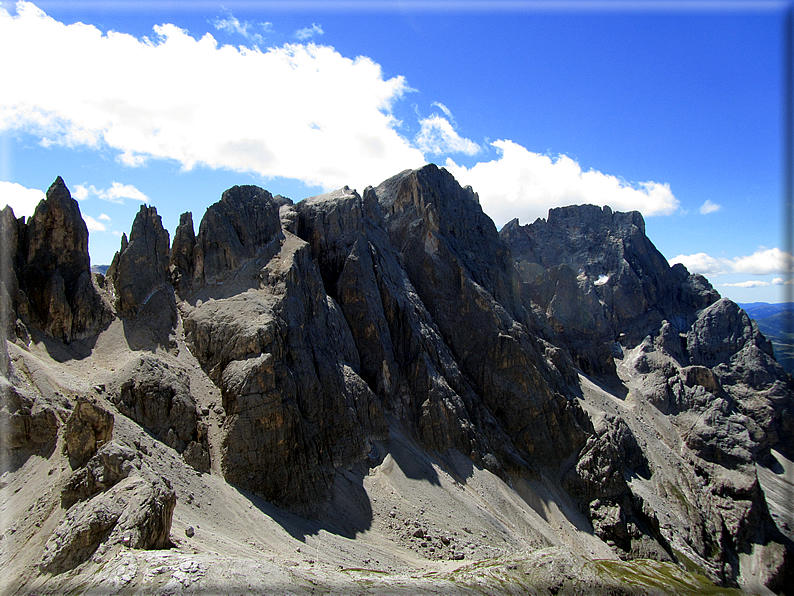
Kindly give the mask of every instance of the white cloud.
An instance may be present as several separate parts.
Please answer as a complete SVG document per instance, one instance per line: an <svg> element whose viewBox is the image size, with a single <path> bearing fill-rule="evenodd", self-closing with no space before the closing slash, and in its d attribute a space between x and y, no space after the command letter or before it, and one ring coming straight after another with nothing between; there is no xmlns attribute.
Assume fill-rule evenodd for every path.
<svg viewBox="0 0 794 596"><path fill-rule="evenodd" d="M529 151L522 146L509 140L499 140L491 143L501 154L497 160L477 163L469 169L448 158L445 166L462 184L470 185L478 192L483 210L500 226L515 217L526 223L547 215L549 208L574 204L588 203L602 206L607 205L620 211L637 210L648 216L671 214L679 208L679 202L671 191L669 185L653 182L641 182L631 186L616 177L593 170L585 171L572 159L563 155L553 158Z"/></svg>
<svg viewBox="0 0 794 596"><path fill-rule="evenodd" d="M462 153L468 155L473 155L479 152L480 148L478 144L466 138L460 137L447 119L435 114L419 121L421 128L415 139L416 146L425 153L436 155L454 153ZM446 113L449 110L437 103Z"/></svg>
<svg viewBox="0 0 794 596"><path fill-rule="evenodd" d="M449 119L453 126L457 126L456 125L454 118L451 112L447 106L442 103L438 102L433 102L431 105L438 107L447 117Z"/></svg>
<svg viewBox="0 0 794 596"><path fill-rule="evenodd" d="M259 33L255 32L255 28L260 27L265 31L269 31L272 27L272 23L266 22L258 25L249 21L239 21L231 12L226 10L226 18L217 18L211 21L216 30L222 31L231 35L236 34L240 35L256 44L262 44L265 38Z"/></svg>
<svg viewBox="0 0 794 596"><path fill-rule="evenodd" d="M701 206L699 210L701 214L708 214L716 212L720 210L722 206L711 201L707 199Z"/></svg>
<svg viewBox="0 0 794 596"><path fill-rule="evenodd" d="M783 285L794 285L794 280L783 281L783 278L777 277L770 282L758 280L751 280L743 282L721 284L722 287L733 287L746 288L765 287Z"/></svg>
<svg viewBox="0 0 794 596"><path fill-rule="evenodd" d="M75 185L71 194L76 200L81 201L86 199L91 195L110 202L119 204L123 204L125 199L137 200L143 202L148 202L149 198L142 192L133 185L127 185L113 181L109 189L99 189L92 185L87 186L83 185ZM99 219L110 218L106 215L102 215Z"/></svg>
<svg viewBox="0 0 794 596"><path fill-rule="evenodd" d="M38 203L46 197L45 193L37 189L29 189L17 183L0 181L0 207L10 206L17 218L23 216L27 217L32 216Z"/></svg>
<svg viewBox="0 0 794 596"><path fill-rule="evenodd" d="M84 185L75 185L71 192L72 197L77 200L80 201L87 199L90 191L90 189Z"/></svg>
<svg viewBox="0 0 794 596"><path fill-rule="evenodd" d="M124 198L146 202L148 201L148 197L134 186L132 185L126 185L113 181L110 189L103 191L97 191L98 197L116 203L123 203Z"/></svg>
<svg viewBox="0 0 794 596"><path fill-rule="evenodd" d="M186 169L202 166L292 178L328 189L348 184L358 188L377 183L402 169L423 166L424 155L396 132L390 106L409 89L402 77L385 79L380 66L364 56L352 60L325 46L292 44L266 50L220 46L210 34L196 40L174 25L158 25L151 40L112 31L104 34L93 26L79 23L66 25L50 18L31 3L19 2L15 17L0 8L0 56L14 56L0 63L0 130L22 130L39 136L45 144L111 149L125 165L139 166L151 158L176 160ZM68 89L69 93L53 93L52 89Z"/></svg>
<svg viewBox="0 0 794 596"><path fill-rule="evenodd" d="M103 213L103 214L100 215L98 219L101 220L106 221L110 221L111 219L108 215Z"/></svg>
<svg viewBox="0 0 794 596"><path fill-rule="evenodd" d="M106 226L100 222L90 216L83 214L82 217L86 224L87 228L89 232L97 232L106 231Z"/></svg>
<svg viewBox="0 0 794 596"><path fill-rule="evenodd" d="M732 271L739 273L746 273L758 275L777 273L781 273L790 270L794 267L794 261L791 255L777 248L765 249L763 247L751 255L734 258L732 264Z"/></svg>
<svg viewBox="0 0 794 596"><path fill-rule="evenodd" d="M718 258L712 257L705 253L698 253L690 255L679 255L670 260L670 264L681 263L685 265L690 272L716 276L729 273L740 273L756 275L765 275L790 271L794 268L794 257L778 248L767 249L762 247L751 255L736 257L732 259L722 257ZM751 287L749 286L736 286L740 287Z"/></svg>
<svg viewBox="0 0 794 596"><path fill-rule="evenodd" d="M312 38L316 35L323 35L324 33L320 25L313 23L311 27L302 28L296 31L295 34L298 39L302 41L306 41Z"/></svg>
<svg viewBox="0 0 794 596"><path fill-rule="evenodd" d="M733 287L744 288L767 287L773 285L769 282L757 280L751 280L749 281L733 283L726 283L720 285L723 287Z"/></svg>
<svg viewBox="0 0 794 596"><path fill-rule="evenodd" d="M715 276L730 272L730 266L731 262L729 259L712 257L706 253L702 252L689 255L678 255L669 260L670 266L679 263L684 265L690 273L699 273L705 275L711 275Z"/></svg>

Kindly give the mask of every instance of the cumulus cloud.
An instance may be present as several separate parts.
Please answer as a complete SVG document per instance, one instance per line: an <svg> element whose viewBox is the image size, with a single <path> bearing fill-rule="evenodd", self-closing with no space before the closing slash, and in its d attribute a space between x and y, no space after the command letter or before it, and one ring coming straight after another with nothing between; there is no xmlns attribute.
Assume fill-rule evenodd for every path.
<svg viewBox="0 0 794 596"><path fill-rule="evenodd" d="M765 275L790 271L794 268L794 259L792 255L777 248L767 249L762 247L751 255L732 258L712 257L705 253L698 253L690 255L678 255L670 260L670 264L681 263L691 272L715 276L730 273L740 273L756 275ZM739 287L752 287L750 286L735 286Z"/></svg>
<svg viewBox="0 0 794 596"><path fill-rule="evenodd" d="M712 257L706 253L702 252L689 255L678 255L669 260L670 266L679 263L684 265L690 273L698 273L709 276L721 275L730 271L730 260L725 258L718 258Z"/></svg>
<svg viewBox="0 0 794 596"><path fill-rule="evenodd" d="M27 217L32 216L38 203L45 198L45 193L40 190L27 188L17 183L0 181L0 207L10 206L17 218L23 216Z"/></svg>
<svg viewBox="0 0 794 596"><path fill-rule="evenodd" d="M83 201L87 199L92 188L96 192L93 186L89 188L84 185L74 185L70 193L72 197L78 201Z"/></svg>
<svg viewBox="0 0 794 596"><path fill-rule="evenodd" d="M99 232L106 231L106 227L102 222L98 221L90 216L83 214L82 217L86 224L87 228L89 232Z"/></svg>
<svg viewBox="0 0 794 596"><path fill-rule="evenodd" d="M295 35L299 40L304 41L311 39L316 35L323 35L324 33L323 29L318 25L313 23L310 27L303 28L296 31Z"/></svg>
<svg viewBox="0 0 794 596"><path fill-rule="evenodd" d="M105 34L92 25L59 23L28 2L19 2L14 17L0 8L0 56L14 56L0 63L0 130L22 130L41 137L42 143L72 147L83 146L112 151L122 163L138 167L151 158L175 160L187 170L198 166L256 173L264 177L283 176L328 189L348 185L360 187L383 180L402 169L422 166L425 156L396 132L391 106L409 89L403 77L384 78L380 65L365 57L345 58L329 46L291 44L266 50L220 46L211 35L196 39L172 24L156 26L151 40L111 31ZM68 93L53 93L52 89L68 89Z"/></svg>
<svg viewBox="0 0 794 596"><path fill-rule="evenodd" d="M120 204L124 204L124 199L130 199L148 203L148 197L133 185L125 184L113 181L109 189L99 189L92 185L87 186L83 185L75 185L71 193L74 198L79 201L85 200L91 195L110 202ZM104 215L104 218L110 219L107 215Z"/></svg>
<svg viewBox="0 0 794 596"><path fill-rule="evenodd" d="M751 255L734 258L732 264L732 271L739 273L746 273L759 275L777 273L791 271L794 265L794 261L789 253L782 251L778 248L764 249L762 248Z"/></svg>
<svg viewBox="0 0 794 596"><path fill-rule="evenodd" d="M701 206L699 210L701 214L708 214L716 212L720 210L722 206L711 201L707 199Z"/></svg>
<svg viewBox="0 0 794 596"><path fill-rule="evenodd" d="M501 153L498 159L486 162L480 162L469 168L457 164L448 157L445 166L462 184L471 185L479 194L483 210L500 226L516 216L523 222L530 222L539 217L546 217L549 208L574 204L588 203L602 206L607 205L620 211L637 210L648 216L672 214L680 207L668 184L653 182L627 183L614 176L593 170L583 171L577 162L563 154L554 159L549 156L532 152L520 145L509 140L498 140L491 144Z"/></svg>
<svg viewBox="0 0 794 596"><path fill-rule="evenodd" d="M479 152L480 148L478 144L457 134L449 120L435 114L420 120L420 130L415 139L416 146L425 153L435 155L454 153L462 153L468 155L473 155ZM446 108L436 103L446 112Z"/></svg>

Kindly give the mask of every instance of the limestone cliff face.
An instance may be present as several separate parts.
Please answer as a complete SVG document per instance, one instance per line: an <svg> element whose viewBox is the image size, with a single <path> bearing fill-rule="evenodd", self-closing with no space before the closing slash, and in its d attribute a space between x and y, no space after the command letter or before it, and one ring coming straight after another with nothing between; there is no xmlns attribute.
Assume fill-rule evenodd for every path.
<svg viewBox="0 0 794 596"><path fill-rule="evenodd" d="M53 337L66 342L94 335L111 320L110 310L103 302L92 278L88 249L88 230L81 216L78 204L71 196L62 179L58 177L47 192L46 199L39 203L32 217L26 222L18 219L15 233L10 221L11 213L9 209L3 227L11 233L2 240L8 243L9 254L17 255L13 264L18 290L16 294L16 309L23 322L41 330Z"/></svg>
<svg viewBox="0 0 794 596"><path fill-rule="evenodd" d="M162 221L155 208L143 205L134 219L128 242L124 237L122 241L122 249L116 255L106 275L114 283L116 295L116 310L120 316L128 318L137 318L139 313L158 292L172 293L168 271L170 252L170 241L168 232L162 227Z"/></svg>
<svg viewBox="0 0 794 596"><path fill-rule="evenodd" d="M533 337L521 321L523 317L518 284L508 247L501 241L492 222L482 211L473 190L461 188L449 173L431 165L417 171L406 172L388 180L372 191L379 203L387 235L407 276L473 395L470 400L473 408L481 411L482 428L494 421L511 438L507 444L495 436L490 438L494 443L505 445L501 465L512 464L515 457L522 468L563 460L585 440L578 423L576 403L569 399L573 393L567 382L573 371L551 346Z"/></svg>
<svg viewBox="0 0 794 596"><path fill-rule="evenodd" d="M734 303L721 297L702 276L689 274L682 265L669 266L644 233L644 223L639 213L613 213L608 207L579 206L551 210L548 218L523 227L514 220L504 227L500 236L510 245L522 280L525 306L549 322L544 332L556 345L565 346L579 367L627 390L627 401L652 404L671 423L693 477L700 481L678 484L688 501L701 503L700 509L678 510L688 527L703 529L686 539L700 556L711 560L717 573L729 584L739 575L739 554L780 534L770 518L756 473L756 462L768 460L771 448L791 457L793 446L794 405L792 379L775 361L769 343L759 332L754 322ZM643 508L639 492L626 484L615 494L586 495L595 477L602 487L615 486L613 473L622 468L637 474L636 465L618 463L637 451L636 444L629 448L625 440L602 440L609 433L625 437L623 423L606 423L612 430L597 430L564 480L572 494L577 494L597 533L630 552L636 549L631 528L643 524L657 534L658 518L653 515L631 522ZM651 479L659 487L664 481ZM653 464L646 471L653 475Z"/></svg>
<svg viewBox="0 0 794 596"><path fill-rule="evenodd" d="M248 188L226 192L221 202L208 208L197 238L197 270L219 283L200 285L201 274L194 274L194 292L181 305L188 342L212 380L221 388L226 419L223 432L221 469L228 480L277 503L305 512L326 499L336 468L366 458L372 438L384 436L386 427L381 403L358 374L361 365L350 332L335 301L324 293L322 280L307 243L280 226L279 203L263 190ZM260 220L255 228L249 228L249 212L242 207L252 202ZM220 231L206 222L224 222ZM238 264L236 269L220 265L224 258L227 265Z"/></svg>
<svg viewBox="0 0 794 596"><path fill-rule="evenodd" d="M523 285L525 297L547 321L557 342L570 346L577 364L585 371L600 374L615 371L611 348L617 343L634 345L666 320L678 331L684 331L693 321L694 313L717 300L719 296L702 276L689 274L681 265L671 267L646 236L644 220L639 212L623 213L590 205L551 209L547 220L540 219L523 227L514 220L505 225L499 234L511 248Z"/></svg>
<svg viewBox="0 0 794 596"><path fill-rule="evenodd" d="M668 264L646 236L641 215L588 206L562 208L526 227L512 221L498 233L472 189L461 187L447 171L430 165L401 173L362 193L346 188L295 203L254 186L232 187L206 211L195 234L192 214L183 214L172 244L154 207L142 206L105 279L89 273L86 226L60 177L28 223L15 219L10 209L0 211L0 323L11 343L0 353L1 425L10 431L2 449L16 463L33 454L50 457L58 440L65 445L72 470L61 484L62 519L44 543L41 571L55 574L81 564L103 543L156 548L167 546L175 496L154 458L112 435L115 427L133 427L201 473L212 469L230 483L296 513L318 515L333 505L338 483L384 463L379 449L395 435L440 462L463 461L496 474L535 510L527 486L541 486L574 526L599 538L623 559L691 560L724 585L735 585L747 570L764 567L768 586L781 584L792 561L784 546L794 535L781 521L781 482L771 471L780 453L794 460L794 387L755 325L737 305L721 297L704 278ZM30 372L12 359L41 339L64 360L86 356L110 324L118 344L110 371L87 399L84 383L67 396L38 369Z"/></svg>

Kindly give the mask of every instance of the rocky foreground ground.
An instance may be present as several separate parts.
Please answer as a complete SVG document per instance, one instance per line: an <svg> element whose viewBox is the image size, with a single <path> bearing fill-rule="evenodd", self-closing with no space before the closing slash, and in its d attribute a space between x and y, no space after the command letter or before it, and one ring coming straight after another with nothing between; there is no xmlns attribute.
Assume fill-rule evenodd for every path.
<svg viewBox="0 0 794 596"><path fill-rule="evenodd" d="M470 188L461 188L448 172L431 166L400 174L361 194L347 188L296 203L253 186L234 187L206 211L196 234L191 213L184 214L172 242L154 207L143 206L106 275L91 272L87 249L88 232L75 202L59 177L30 220L16 219L8 207L0 213L0 313L6 340L0 358L3 376L0 564L4 591L11 594L338 593L690 594L785 593L794 585L791 504L794 449L794 386L745 312L679 264L671 268L646 236L641 215L588 206L560 208L528 226L511 221L498 233Z"/></svg>

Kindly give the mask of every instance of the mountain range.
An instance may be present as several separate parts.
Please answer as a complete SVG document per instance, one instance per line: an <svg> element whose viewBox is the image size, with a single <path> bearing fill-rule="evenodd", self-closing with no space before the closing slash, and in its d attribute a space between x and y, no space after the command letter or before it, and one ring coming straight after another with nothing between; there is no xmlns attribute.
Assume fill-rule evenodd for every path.
<svg viewBox="0 0 794 596"><path fill-rule="evenodd" d="M777 360L789 374L794 374L794 328L792 324L792 313L794 309L794 303L783 303L771 304L762 302L758 303L740 304L750 317L754 319L760 330L772 343Z"/></svg>
<svg viewBox="0 0 794 596"><path fill-rule="evenodd" d="M57 178L30 219L16 218L9 207L0 212L0 326L7 336L0 352L2 446L0 563L6 593L445 593L588 594L791 593L794 526L791 509L794 450L794 385L750 315L680 264L671 267L646 236L643 216L589 205L558 208L528 226L514 220L497 231L472 188L460 186L450 173L431 164L396 175L361 194L347 187L295 203L256 186L234 186L205 211L196 232L191 212L183 214L172 240L154 206L143 205L106 273L91 270L86 224L63 179Z"/></svg>

